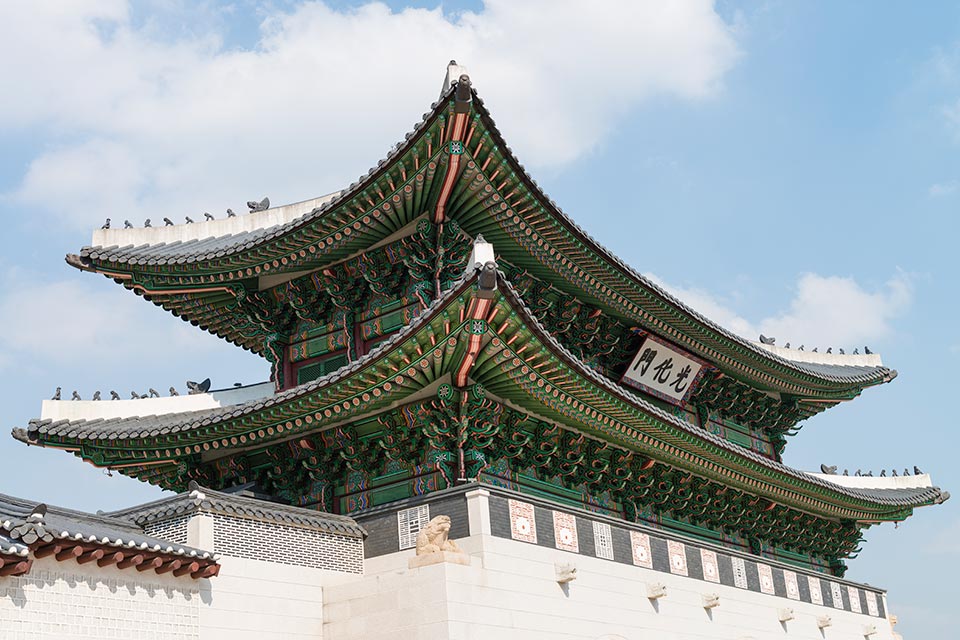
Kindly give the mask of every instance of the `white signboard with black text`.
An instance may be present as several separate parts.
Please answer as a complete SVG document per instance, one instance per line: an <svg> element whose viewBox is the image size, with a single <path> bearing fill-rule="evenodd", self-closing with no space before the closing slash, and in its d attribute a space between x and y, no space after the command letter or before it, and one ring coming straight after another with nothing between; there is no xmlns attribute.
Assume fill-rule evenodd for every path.
<svg viewBox="0 0 960 640"><path fill-rule="evenodd" d="M623 376L622 382L675 404L682 404L692 391L707 368L706 363L651 335L646 335L633 360Z"/></svg>

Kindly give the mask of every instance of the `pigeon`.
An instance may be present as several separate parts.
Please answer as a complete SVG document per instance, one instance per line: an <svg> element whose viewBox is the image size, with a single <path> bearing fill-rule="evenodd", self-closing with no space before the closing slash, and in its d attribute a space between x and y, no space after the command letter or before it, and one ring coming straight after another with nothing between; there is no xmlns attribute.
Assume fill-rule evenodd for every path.
<svg viewBox="0 0 960 640"><path fill-rule="evenodd" d="M776 339L772 337L767 337L762 334L760 334L759 338L761 343L767 345L774 345Z"/></svg>
<svg viewBox="0 0 960 640"><path fill-rule="evenodd" d="M92 399L95 401L100 401L101 399L101 393L99 390L95 392Z"/></svg>
<svg viewBox="0 0 960 640"><path fill-rule="evenodd" d="M880 477L886 477L886 471L884 468L880 473Z"/></svg>
<svg viewBox="0 0 960 640"><path fill-rule="evenodd" d="M824 464L821 464L820 467L822 473L829 475L836 475L837 466L828 466Z"/></svg>
<svg viewBox="0 0 960 640"><path fill-rule="evenodd" d="M75 401L80 400L82 399L76 390L73 390L71 400Z"/></svg>
<svg viewBox="0 0 960 640"><path fill-rule="evenodd" d="M227 217L236 217L236 215L233 211L232 209L228 208L226 211Z"/></svg>
<svg viewBox="0 0 960 640"><path fill-rule="evenodd" d="M185 216L186 224L192 224L193 222L193 221L189 216Z"/></svg>
<svg viewBox="0 0 960 640"><path fill-rule="evenodd" d="M205 380L199 383L192 381L187 381L186 384L189 395L202 394L210 390L211 382L210 377L205 379Z"/></svg>
<svg viewBox="0 0 960 640"><path fill-rule="evenodd" d="M129 220L125 220L124 223L124 227L125 229L129 229L133 228L132 222L131 224Z"/></svg>
<svg viewBox="0 0 960 640"><path fill-rule="evenodd" d="M106 222L102 225L101 229L110 229L111 222L111 218L106 218Z"/></svg>
<svg viewBox="0 0 960 640"><path fill-rule="evenodd" d="M131 391L131 399L139 399L142 397L134 391Z"/></svg>
<svg viewBox="0 0 960 640"><path fill-rule="evenodd" d="M924 473L916 466L914 466L914 475L920 475Z"/></svg>
<svg viewBox="0 0 960 640"><path fill-rule="evenodd" d="M149 218L147 218L144 223L144 227L147 228L151 227L151 219Z"/></svg>
<svg viewBox="0 0 960 640"><path fill-rule="evenodd" d="M160 397L158 392L152 388L148 388L148 393L149 397Z"/></svg>
<svg viewBox="0 0 960 640"><path fill-rule="evenodd" d="M51 400L60 400L61 398L61 391L62 391L61 387L57 387L55 392L52 397Z"/></svg>
<svg viewBox="0 0 960 640"><path fill-rule="evenodd" d="M251 213L265 210L269 209L270 205L269 198L265 197L262 201L258 202L254 201L248 201L247 205Z"/></svg>
<svg viewBox="0 0 960 640"><path fill-rule="evenodd" d="M119 394L115 391L111 390L110 395L111 393L111 400L119 400L120 398Z"/></svg>
<svg viewBox="0 0 960 640"><path fill-rule="evenodd" d="M864 348L864 352L866 355L870 355L874 353L868 348L870 347L866 346Z"/></svg>
<svg viewBox="0 0 960 640"><path fill-rule="evenodd" d="M206 212L205 211L204 216L207 221L211 221L215 219L213 215L212 215L208 212Z"/></svg>
<svg viewBox="0 0 960 640"><path fill-rule="evenodd" d="M804 345L802 345L797 349L800 351L804 351Z"/></svg>
<svg viewBox="0 0 960 640"><path fill-rule="evenodd" d="M176 389L175 387L171 386L169 389L169 394L171 397L175 396L179 396L179 394Z"/></svg>
<svg viewBox="0 0 960 640"><path fill-rule="evenodd" d="M828 354L832 354L832 347L828 347L826 353Z"/></svg>
<svg viewBox="0 0 960 640"><path fill-rule="evenodd" d="M165 217L163 219L165 226L173 226L174 224L169 218Z"/></svg>

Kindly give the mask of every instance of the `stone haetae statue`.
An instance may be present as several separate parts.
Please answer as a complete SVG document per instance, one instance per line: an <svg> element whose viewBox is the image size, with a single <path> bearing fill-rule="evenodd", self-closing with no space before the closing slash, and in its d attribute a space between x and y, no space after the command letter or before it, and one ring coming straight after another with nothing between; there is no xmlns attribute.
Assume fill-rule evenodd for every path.
<svg viewBox="0 0 960 640"><path fill-rule="evenodd" d="M452 524L448 515L439 515L430 520L424 528L419 532L416 542L416 555L420 556L439 552L464 553L454 541L447 538Z"/></svg>

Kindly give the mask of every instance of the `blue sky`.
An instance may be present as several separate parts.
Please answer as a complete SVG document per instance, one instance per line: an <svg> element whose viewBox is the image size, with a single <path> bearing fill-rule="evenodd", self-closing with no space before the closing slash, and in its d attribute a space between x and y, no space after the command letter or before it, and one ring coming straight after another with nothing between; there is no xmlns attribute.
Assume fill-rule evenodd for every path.
<svg viewBox="0 0 960 640"><path fill-rule="evenodd" d="M5 243L0 258L0 427L23 426L58 385L88 397L96 390L141 391L210 376L218 386L265 379L266 364L162 312L101 277L76 272L63 263L109 215L116 221L216 213L266 195L279 204L335 191L363 173L408 131L436 97L447 59L462 62L521 160L563 209L613 251L711 316L753 339L760 330L808 348L869 346L901 373L894 382L809 421L787 447L786 463L809 470L824 462L854 469L922 466L943 488L960 490L953 397L960 342L956 329L960 187L960 7L932 2L909 7L872 3L692 3L661 12L627 3L573 5L494 2L363 5L357 3L235 2L231 4L111 0L66 8L60 3L23 3L11 10L0 56L20 63L0 68L7 97L0 105L0 203ZM946 639L954 572L960 568L960 516L955 501L918 512L902 526L873 527L849 577L886 587L905 636ZM4 470L0 492L91 510L124 506L156 495L151 487L104 473L61 452L26 448L0 437Z"/></svg>

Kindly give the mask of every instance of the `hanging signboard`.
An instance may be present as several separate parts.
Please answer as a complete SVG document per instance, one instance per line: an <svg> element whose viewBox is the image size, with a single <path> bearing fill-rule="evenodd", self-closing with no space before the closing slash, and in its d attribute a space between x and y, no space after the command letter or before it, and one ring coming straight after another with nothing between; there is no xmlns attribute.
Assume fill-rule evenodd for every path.
<svg viewBox="0 0 960 640"><path fill-rule="evenodd" d="M681 351L666 342L648 334L644 339L633 360L622 378L622 383L653 395L677 405L682 405L693 391L702 375L710 367L707 363Z"/></svg>

